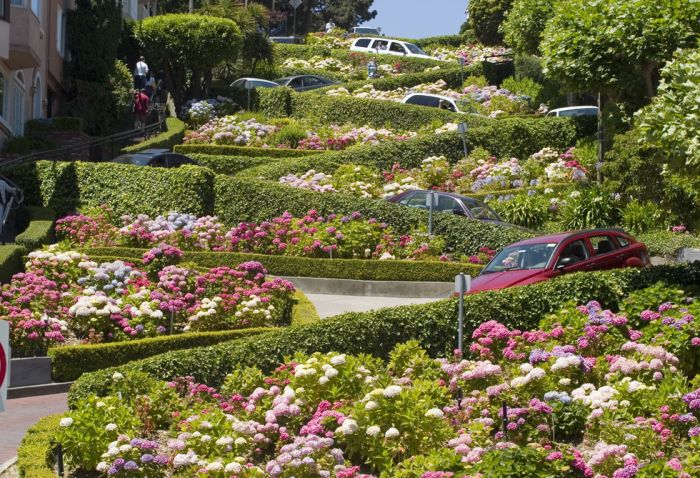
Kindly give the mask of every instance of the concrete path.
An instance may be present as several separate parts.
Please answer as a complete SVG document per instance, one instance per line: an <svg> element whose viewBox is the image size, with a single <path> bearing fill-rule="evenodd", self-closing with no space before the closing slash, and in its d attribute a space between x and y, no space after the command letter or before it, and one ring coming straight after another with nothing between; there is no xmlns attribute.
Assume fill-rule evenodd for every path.
<svg viewBox="0 0 700 478"><path fill-rule="evenodd" d="M404 298L384 297L356 296L317 294L307 294L306 295L316 308L319 315L322 319L347 312L362 312L387 307L416 304L423 304L443 299L420 299Z"/></svg>
<svg viewBox="0 0 700 478"><path fill-rule="evenodd" d="M15 456L19 445L27 429L37 422L42 417L67 411L67 394L48 395L8 400L6 410L0 413L0 465Z"/></svg>

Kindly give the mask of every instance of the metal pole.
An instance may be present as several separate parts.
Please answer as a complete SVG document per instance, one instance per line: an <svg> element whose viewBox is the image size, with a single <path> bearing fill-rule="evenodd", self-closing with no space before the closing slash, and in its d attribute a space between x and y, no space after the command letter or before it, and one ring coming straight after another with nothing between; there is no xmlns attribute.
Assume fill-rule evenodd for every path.
<svg viewBox="0 0 700 478"><path fill-rule="evenodd" d="M429 237L433 235L433 220L434 198L434 194L431 190L428 195L429 201L429 218L428 231Z"/></svg>
<svg viewBox="0 0 700 478"><path fill-rule="evenodd" d="M508 426L507 405L505 399L502 404L503 422L503 430L504 440L507 441L508 439L508 431L507 426Z"/></svg>
<svg viewBox="0 0 700 478"><path fill-rule="evenodd" d="M467 144L466 133L462 133L462 138L464 153L464 157L467 158L468 156L468 148Z"/></svg>
<svg viewBox="0 0 700 478"><path fill-rule="evenodd" d="M464 306L465 284L465 277L464 273L460 273L458 277L460 282L459 285L458 315L458 349L461 355L463 352L463 338L464 316Z"/></svg>
<svg viewBox="0 0 700 478"><path fill-rule="evenodd" d="M59 443L56 450L57 456L57 466L58 476L63 478L64 474L63 449L61 444Z"/></svg>
<svg viewBox="0 0 700 478"><path fill-rule="evenodd" d="M297 8L294 8L293 11L293 36L296 36L296 14Z"/></svg>
<svg viewBox="0 0 700 478"><path fill-rule="evenodd" d="M598 157L597 172L596 181L600 184L602 180L602 174L601 170L604 159L604 144L605 136L603 120L603 109L604 105L603 96L599 90L598 97L598 106L599 110L598 115Z"/></svg>
<svg viewBox="0 0 700 478"><path fill-rule="evenodd" d="M248 86L247 91L247 110L250 111L251 107L251 90L250 86Z"/></svg>
<svg viewBox="0 0 700 478"><path fill-rule="evenodd" d="M193 0L189 0L189 13L193 13Z"/></svg>

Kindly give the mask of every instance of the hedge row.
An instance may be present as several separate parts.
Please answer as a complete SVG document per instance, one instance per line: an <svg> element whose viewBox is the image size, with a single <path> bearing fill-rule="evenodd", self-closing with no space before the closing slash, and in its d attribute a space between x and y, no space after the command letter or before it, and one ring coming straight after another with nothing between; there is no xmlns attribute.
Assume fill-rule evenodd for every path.
<svg viewBox="0 0 700 478"><path fill-rule="evenodd" d="M523 188L488 191L481 191L467 194L471 197L482 199L490 197L496 198L503 196L525 194L529 191L534 191L541 193L550 188L554 192L558 192L572 187L572 183L553 183L536 186Z"/></svg>
<svg viewBox="0 0 700 478"><path fill-rule="evenodd" d="M54 227L55 215L54 211L48 208L33 206L29 206L25 208L28 215L29 223L26 229L15 237L16 244L22 246L30 252L52 242L54 237L53 233Z"/></svg>
<svg viewBox="0 0 700 478"><path fill-rule="evenodd" d="M14 274L23 271L24 265L23 258L27 251L24 247L17 245L0 245L0 283L8 283Z"/></svg>
<svg viewBox="0 0 700 478"><path fill-rule="evenodd" d="M186 153L189 157L196 161L198 165L209 168L217 174L234 175L251 168L272 164L284 160L281 158L259 156L255 157L251 156L231 155L204 154L200 153Z"/></svg>
<svg viewBox="0 0 700 478"><path fill-rule="evenodd" d="M414 71L432 67L438 65L443 65L446 63L440 60L403 56L399 56L383 54L372 54L357 52L352 52L349 48L345 49L331 48L318 44L274 44L275 55L280 59L286 59L290 58L307 60L315 56L326 58L333 58L348 63L353 62L358 56L373 57L378 64L392 64L401 63L407 69Z"/></svg>
<svg viewBox="0 0 700 478"><path fill-rule="evenodd" d="M32 136L42 135L53 132L66 131L82 131L84 127L84 123L82 119L77 117L55 117L47 119L33 119L28 121L25 125L25 135Z"/></svg>
<svg viewBox="0 0 700 478"><path fill-rule="evenodd" d="M17 452L17 467L20 477L27 478L55 478L56 474L54 470L56 459L55 455L56 445L56 438L59 433L59 423L63 414L56 414L44 417L40 419L31 427L26 432L21 442Z"/></svg>
<svg viewBox="0 0 700 478"><path fill-rule="evenodd" d="M8 169L3 173L26 191L25 199L28 204L48 206L60 216L74 211L80 207L98 206L104 204L112 206L117 214L159 214L174 210L203 216L213 210L213 188L214 174L207 169L190 166L174 169L138 167L113 163L73 163L41 161L31 165Z"/></svg>
<svg viewBox="0 0 700 478"><path fill-rule="evenodd" d="M185 130L185 123L177 118L168 117L166 120L166 126L167 130L151 138L137 144L123 148L121 152L124 154L136 152L151 148L160 148L171 149L182 141Z"/></svg>
<svg viewBox="0 0 700 478"><path fill-rule="evenodd" d="M302 215L312 208L324 215L333 213L343 215L358 211L368 218L373 217L390 225L398 234L410 233L418 227L427 228L429 212L395 205L382 200L359 198L343 194L326 194L285 186L275 182L219 176L216 182L216 194L217 198L215 214L226 223L233 223L242 220L256 222L276 217L287 211L295 215ZM529 236L529 234L519 229L468 219L450 214L439 213L435 215L433 231L445 239L448 250L462 254L475 254L480 247L487 246L498 248Z"/></svg>
<svg viewBox="0 0 700 478"><path fill-rule="evenodd" d="M52 369L52 377L55 382L66 382L75 380L85 373L119 365L171 351L201 347L248 337L270 331L270 328L251 328L246 329L184 334L150 338L132 341L87 345L60 346L49 349L48 354L51 359Z"/></svg>
<svg viewBox="0 0 700 478"><path fill-rule="evenodd" d="M248 261L257 261L263 264L270 274L289 277L316 277L361 280L392 281L424 281L451 282L456 274L464 272L475 276L481 269L480 265L431 261L388 261L353 259L327 259L226 252L186 251L183 260L194 263L206 269L223 265L233 265ZM91 248L84 251L90 258L113 257L135 260L141 259L146 249L126 248Z"/></svg>
<svg viewBox="0 0 700 478"><path fill-rule="evenodd" d="M69 391L69 404L73 406L81 399L92 394L105 394L114 370L127 374L134 371L144 372L160 380L169 380L178 376L193 375L196 380L215 386L220 385L227 374L236 369L253 365L269 372L281 361L297 352L309 353L333 351L352 354L365 353L384 358L396 344L415 339L435 357L454 348L456 340L456 299L448 299L428 304L390 308L364 313L349 313L311 325L290 327L239 341L209 347L192 349L188 354L169 353L134 362L124 366L83 375ZM582 303L594 299L600 301L604 307L615 309L628 292L662 281L682 287L698 283L700 279L700 264L684 266L661 267L572 274L534 285L466 295L464 307L466 337L477 325L489 320L496 320L510 327L525 329L535 327L542 317L557 310L571 301Z"/></svg>
<svg viewBox="0 0 700 478"><path fill-rule="evenodd" d="M183 154L199 153L201 154L239 156L277 158L307 157L319 154L319 151L309 150L302 150L278 148L262 148L226 145L187 143L185 144L180 144L174 147L175 152Z"/></svg>

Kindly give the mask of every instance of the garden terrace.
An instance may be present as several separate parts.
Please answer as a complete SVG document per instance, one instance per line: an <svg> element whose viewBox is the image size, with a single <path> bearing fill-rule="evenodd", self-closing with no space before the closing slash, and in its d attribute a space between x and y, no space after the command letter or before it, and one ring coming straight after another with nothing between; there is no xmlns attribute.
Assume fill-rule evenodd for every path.
<svg viewBox="0 0 700 478"><path fill-rule="evenodd" d="M456 341L456 299L449 299L429 304L391 308L364 313L349 313L308 326L294 326L244 340L191 350L188 354L173 352L130 363L126 365L83 375L70 389L69 402L73 407L81 400L92 394L105 394L109 387L111 375L116 371L124 373L143 372L159 380L191 375L198 381L214 386L221 386L227 374L237 369L253 366L269 373L285 357L296 353L335 352L353 354L365 353L385 359L392 347L408 340L417 340L434 357L454 348ZM617 310L621 300L633 291L647 287L661 281L671 286L685 287L700 284L700 265L661 267L572 274L537 284L465 296L465 334L469 334L481 324L493 320L512 328L531 329L544 317L571 302L584 303L590 300L597 300L605 307Z"/></svg>

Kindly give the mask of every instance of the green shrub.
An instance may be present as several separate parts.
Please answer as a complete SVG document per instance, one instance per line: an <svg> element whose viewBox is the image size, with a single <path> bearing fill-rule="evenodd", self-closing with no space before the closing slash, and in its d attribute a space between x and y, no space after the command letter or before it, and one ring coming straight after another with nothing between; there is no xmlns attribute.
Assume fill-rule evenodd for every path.
<svg viewBox="0 0 700 478"><path fill-rule="evenodd" d="M8 283L13 275L24 270L23 256L28 252L24 247L16 245L0 245L0 282L4 283Z"/></svg>
<svg viewBox="0 0 700 478"><path fill-rule="evenodd" d="M196 153L188 153L187 155L195 161L200 166L209 168L217 174L234 175L242 171L247 169L270 164L280 161L281 158L265 157L259 156L255 157L251 156L235 155L219 155Z"/></svg>
<svg viewBox="0 0 700 478"><path fill-rule="evenodd" d="M53 227L55 219L55 215L54 211L48 208L28 206L26 209L29 216L29 225L24 231L16 236L15 240L16 244L25 247L28 251L32 251L52 242L53 238Z"/></svg>
<svg viewBox="0 0 700 478"><path fill-rule="evenodd" d="M176 118L168 117L166 120L166 124L167 130L153 137L135 145L126 147L121 150L122 154L138 152L150 148L161 148L172 149L175 145L180 144L184 135L185 125L182 121Z"/></svg>
<svg viewBox="0 0 700 478"><path fill-rule="evenodd" d="M239 339L271 331L271 328L252 328L248 329L192 333L149 338L131 341L88 345L60 346L49 349L48 354L51 359L53 380L57 382L66 382L75 380L85 373L119 365L171 351L205 346Z"/></svg>
<svg viewBox="0 0 700 478"><path fill-rule="evenodd" d="M65 117L55 117L43 119L34 119L27 122L25 126L25 135L30 136L44 134L57 131L82 131L84 127L83 120L80 118L63 116Z"/></svg>
<svg viewBox="0 0 700 478"><path fill-rule="evenodd" d="M503 35L500 28L511 5L511 0L469 0L467 11L470 25L479 41L485 45L497 45L502 43Z"/></svg>
<svg viewBox="0 0 700 478"><path fill-rule="evenodd" d="M285 87L279 87L277 88L264 88L257 90L258 100L257 110L261 112L270 118L276 118L289 116L291 109L291 99L294 92L291 88Z"/></svg>
<svg viewBox="0 0 700 478"><path fill-rule="evenodd" d="M700 248L700 238L696 235L685 233L676 233L669 231L656 231L654 232L644 233L637 236L638 240L646 245L650 255L654 256L675 257L679 249L684 248Z"/></svg>
<svg viewBox="0 0 700 478"><path fill-rule="evenodd" d="M297 352L308 353L333 351L351 354L367 353L384 359L395 345L415 339L434 357L452 350L456 342L456 299L448 299L428 304L389 308L363 313L349 313L306 326L293 326L239 341L202 348L191 349L188 354L172 352L128 364L119 368L122 373L144 372L160 380L168 380L178 376L192 375L196 380L218 387L229 372L253 365L266 372L274 369L285 356L291 356ZM606 308L617 309L619 302L631 291L649 286L659 281L682 286L700 281L700 264L681 267L661 267L572 274L533 285L467 295L465 299L465 333L467 337L479 324L489 320L496 320L510 327L525 329L535 327L542 317L557 310L570 301L580 303L596 299ZM90 394L105 392L115 368L83 375L72 387L69 394L69 402L72 406Z"/></svg>
<svg viewBox="0 0 700 478"><path fill-rule="evenodd" d="M59 432L59 423L63 414L56 414L44 417L40 419L32 426L28 429L23 438L17 451L17 468L20 476L26 478L53 478L57 475L54 470L56 444L55 439Z"/></svg>
<svg viewBox="0 0 700 478"><path fill-rule="evenodd" d="M665 212L655 203L649 201L643 202L632 200L622 209L622 224L627 231L634 234L640 234L668 226L665 222L666 216Z"/></svg>
<svg viewBox="0 0 700 478"><path fill-rule="evenodd" d="M263 264L270 273L277 276L298 277L317 277L360 280L395 281L399 280L412 281L442 281L451 282L456 274L463 272L475 275L480 271L481 265L431 261L387 261L352 259L322 259L301 257L223 252L186 251L183 260L194 263L204 268L211 268L223 265L232 265L250 261L257 261ZM131 248L89 248L84 252L93 259L98 258L102 261L113 257L138 261L146 250Z"/></svg>
<svg viewBox="0 0 700 478"><path fill-rule="evenodd" d="M539 229L551 216L549 200L546 196L539 195L518 194L513 199L506 201L494 201L489 204L499 215L504 221L533 229Z"/></svg>
<svg viewBox="0 0 700 478"><path fill-rule="evenodd" d="M4 146L4 152L11 155L23 155L38 151L44 151L54 149L58 146L56 143L48 138L36 136L20 136L8 138Z"/></svg>
<svg viewBox="0 0 700 478"><path fill-rule="evenodd" d="M516 94L526 96L530 98L530 104L537 107L537 100L542 89L542 85L529 78L525 77L518 80L513 77L507 77L500 86Z"/></svg>
<svg viewBox="0 0 700 478"><path fill-rule="evenodd" d="M566 206L561 211L561 221L562 228L569 230L578 230L601 227L609 227L617 225L619 223L621 212L619 201L615 199L614 195L604 192L597 188L592 188L579 191L579 194L573 197L569 196Z"/></svg>
<svg viewBox="0 0 700 478"><path fill-rule="evenodd" d="M282 126L278 132L274 136L273 142L279 145L284 144L289 146L292 148L298 148L299 142L307 137L307 132L305 128L296 123L293 123Z"/></svg>
<svg viewBox="0 0 700 478"><path fill-rule="evenodd" d="M280 148L260 148L229 145L201 144L190 143L175 145L174 151L178 153L185 154L196 153L212 155L241 156L277 158L285 158L302 157L318 155L320 151L300 150L296 150Z"/></svg>

